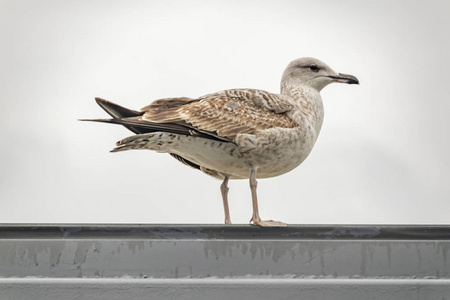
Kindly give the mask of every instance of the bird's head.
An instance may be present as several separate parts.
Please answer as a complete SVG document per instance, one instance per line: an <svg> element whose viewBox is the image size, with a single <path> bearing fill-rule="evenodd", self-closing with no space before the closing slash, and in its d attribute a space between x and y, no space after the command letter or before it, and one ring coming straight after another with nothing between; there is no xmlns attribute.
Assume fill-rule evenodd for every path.
<svg viewBox="0 0 450 300"><path fill-rule="evenodd" d="M354 76L335 72L326 64L318 59L306 57L308 58L300 58L293 61L289 64L283 74L281 83L282 89L289 89L301 85L306 85L311 87L320 92L324 87L333 82L337 82L351 84L359 84L358 79Z"/></svg>

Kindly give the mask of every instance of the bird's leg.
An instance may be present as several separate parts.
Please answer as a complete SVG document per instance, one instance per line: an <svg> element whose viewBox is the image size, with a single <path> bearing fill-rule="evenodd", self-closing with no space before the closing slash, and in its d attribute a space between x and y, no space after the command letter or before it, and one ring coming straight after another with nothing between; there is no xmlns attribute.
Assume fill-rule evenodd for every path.
<svg viewBox="0 0 450 300"><path fill-rule="evenodd" d="M252 169L251 171L250 178L250 185L252 197L253 212L252 219L249 221L253 221L253 224L259 226L271 226L275 227L280 226L287 226L287 224L278 221L268 220L262 221L259 215L259 213L257 199L257 195L256 191L257 187L256 173L256 169Z"/></svg>
<svg viewBox="0 0 450 300"><path fill-rule="evenodd" d="M225 175L223 182L220 187L222 195L224 208L225 216L225 224L232 224L231 222L229 210L228 199L228 193L229 189L228 187L229 175Z"/></svg>
<svg viewBox="0 0 450 300"><path fill-rule="evenodd" d="M251 171L250 180L250 185L252 197L253 214L252 217L251 221L257 226L260 221L261 223L261 217L260 219L259 213L257 199L257 195L256 191L257 187L256 173L256 169L252 169Z"/></svg>

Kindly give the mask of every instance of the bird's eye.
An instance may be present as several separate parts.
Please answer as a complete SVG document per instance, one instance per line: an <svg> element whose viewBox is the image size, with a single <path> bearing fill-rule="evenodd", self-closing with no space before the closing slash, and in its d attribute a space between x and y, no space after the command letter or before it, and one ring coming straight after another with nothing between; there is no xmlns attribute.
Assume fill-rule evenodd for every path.
<svg viewBox="0 0 450 300"><path fill-rule="evenodd" d="M308 68L310 68L310 70L314 71L318 71L319 69L316 65L312 65Z"/></svg>

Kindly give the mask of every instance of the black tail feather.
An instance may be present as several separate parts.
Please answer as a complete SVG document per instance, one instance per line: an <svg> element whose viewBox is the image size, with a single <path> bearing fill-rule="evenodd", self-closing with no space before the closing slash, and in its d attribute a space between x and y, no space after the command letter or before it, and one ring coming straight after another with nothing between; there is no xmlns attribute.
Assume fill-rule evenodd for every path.
<svg viewBox="0 0 450 300"><path fill-rule="evenodd" d="M114 118L124 118L140 116L144 114L144 112L141 112L129 109L116 104L101 98L96 97L95 99L98 105L108 113L108 114Z"/></svg>
<svg viewBox="0 0 450 300"><path fill-rule="evenodd" d="M129 109L116 104L101 98L97 97L95 99L98 105L110 115L114 119L112 120L117 120L123 118L135 117L140 116L145 113ZM131 131L137 134L144 133L141 129L123 124L122 125ZM87 120L80 120L83 121L90 121L103 122L121 124L116 122L109 122L111 120L97 119Z"/></svg>
<svg viewBox="0 0 450 300"><path fill-rule="evenodd" d="M79 121L90 121L107 123L118 124L122 125L131 131L137 134L141 134L155 132L159 131L191 136L201 137L213 140L230 142L231 140L225 137L221 137L213 133L205 132L196 128L185 122L153 122L146 120L142 120L142 116L146 112L142 111L141 112L125 108L116 104L100 98L95 98L95 99L99 106L106 111L109 115L113 117L112 119L82 119Z"/></svg>
<svg viewBox="0 0 450 300"><path fill-rule="evenodd" d="M125 127L138 134L148 133L155 132L159 131L185 135L191 135L190 128L182 125L169 123L165 123L143 122L137 117L130 117L132 118L118 119L120 118L106 119L80 119L80 121L89 121L106 123L123 125ZM199 133L197 134L200 136L203 134Z"/></svg>

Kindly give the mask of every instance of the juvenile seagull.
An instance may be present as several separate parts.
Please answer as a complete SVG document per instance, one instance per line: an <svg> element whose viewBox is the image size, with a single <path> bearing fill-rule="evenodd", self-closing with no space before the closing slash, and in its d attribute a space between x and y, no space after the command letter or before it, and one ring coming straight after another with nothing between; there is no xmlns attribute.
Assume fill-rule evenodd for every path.
<svg viewBox="0 0 450 300"><path fill-rule="evenodd" d="M328 65L314 58L301 58L291 62L282 75L280 95L256 89L232 89L206 95L195 99L183 97L159 99L139 111L128 109L97 97L96 101L113 119L97 119L89 120L123 125L136 134L118 142L112 152L124 151L134 149L147 149L169 154L183 163L216 178L223 180L221 186L226 224L231 224L228 202L228 179L249 179L252 197L253 211L252 220L254 225L263 226L286 226L286 223L270 220L262 220L259 215L256 190L257 186L257 178L269 178L289 172L302 163L310 153L321 129L324 115L322 100L319 93L324 87L333 82L360 84L355 76L335 72Z"/></svg>

